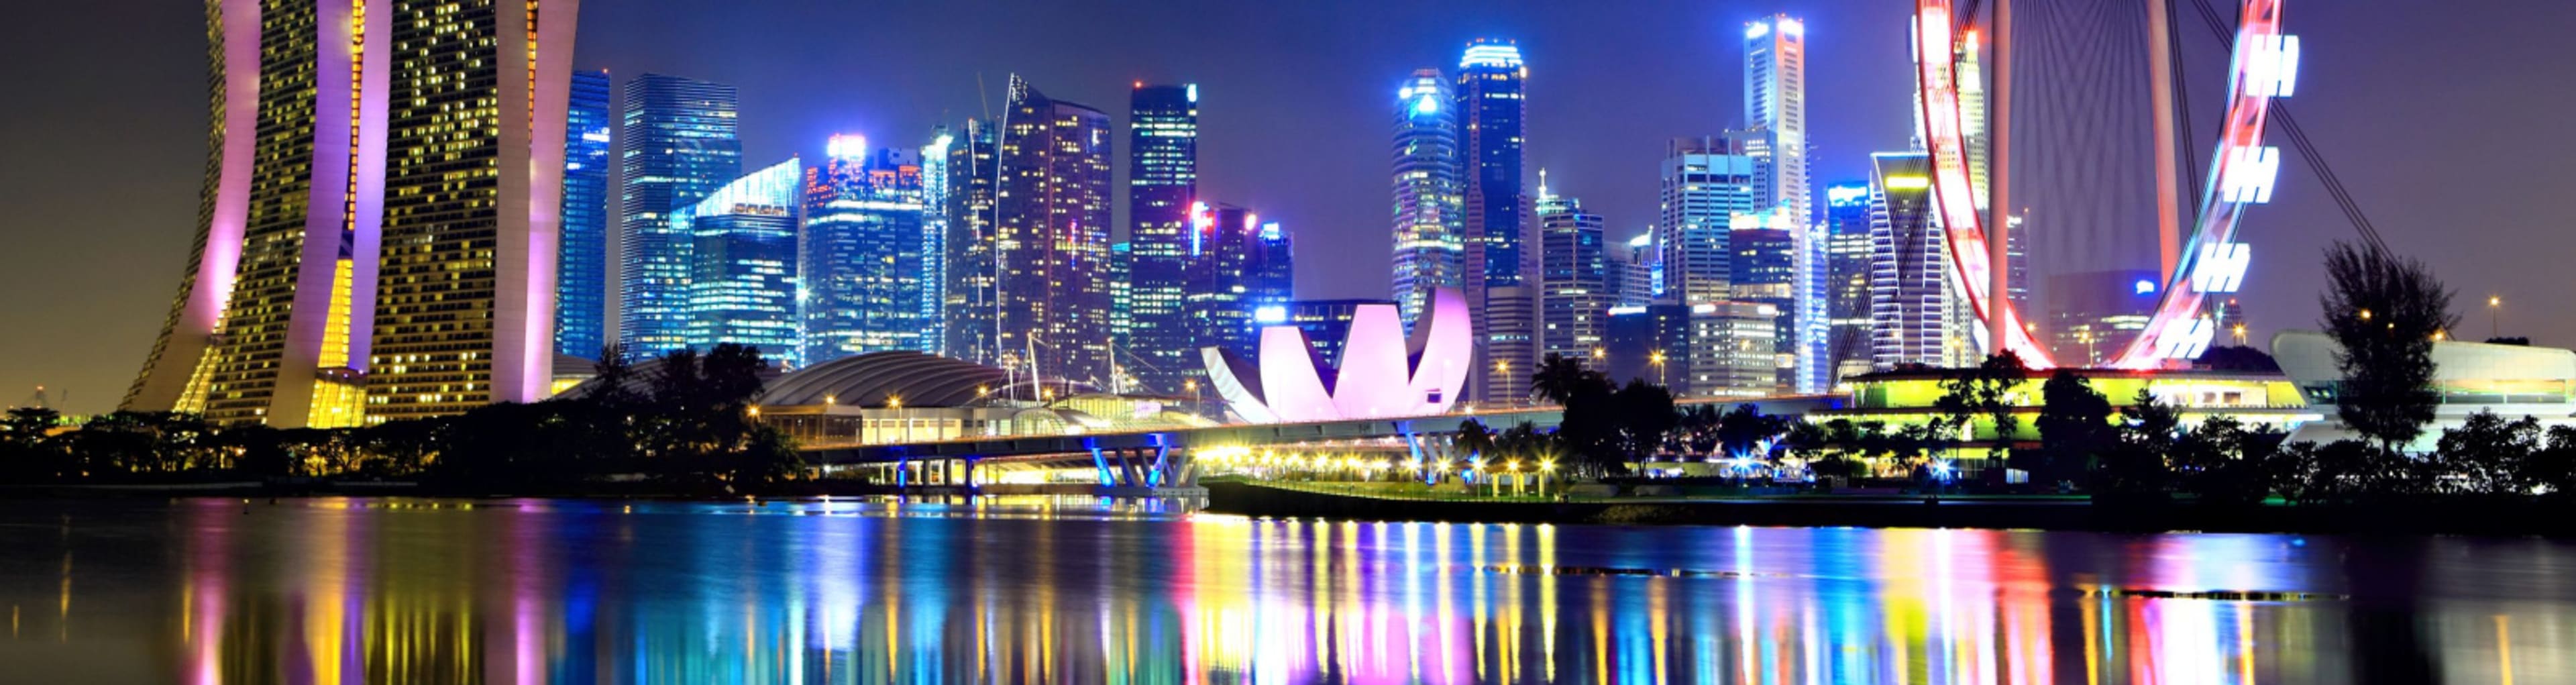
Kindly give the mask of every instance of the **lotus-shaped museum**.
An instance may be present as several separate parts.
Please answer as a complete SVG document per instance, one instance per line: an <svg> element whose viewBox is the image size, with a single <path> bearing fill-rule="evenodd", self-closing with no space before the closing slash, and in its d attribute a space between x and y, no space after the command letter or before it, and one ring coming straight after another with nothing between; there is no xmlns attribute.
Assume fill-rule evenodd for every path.
<svg viewBox="0 0 2576 685"><path fill-rule="evenodd" d="M1395 304L1362 304L1352 318L1338 370L1321 368L1301 330L1292 324L1263 327L1258 337L1257 361L1247 361L1232 351L1209 346L1200 350L1212 384L1237 417L1253 423L1301 422L1443 414L1454 405L1472 368L1472 330L1467 305L1459 290L1437 289L1407 337Z"/></svg>

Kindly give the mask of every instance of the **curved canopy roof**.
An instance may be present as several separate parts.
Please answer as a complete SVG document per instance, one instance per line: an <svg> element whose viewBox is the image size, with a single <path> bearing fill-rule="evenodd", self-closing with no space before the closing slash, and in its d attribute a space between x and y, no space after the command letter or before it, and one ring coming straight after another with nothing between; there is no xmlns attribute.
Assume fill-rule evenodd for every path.
<svg viewBox="0 0 2576 685"><path fill-rule="evenodd" d="M869 406L884 404L889 396L899 397L905 406L936 407L965 405L978 398L978 388L1001 388L1007 377L1003 369L915 351L889 351L859 355L821 363L785 374L768 383L757 403L767 406L799 406L824 404L828 397L841 404Z"/></svg>

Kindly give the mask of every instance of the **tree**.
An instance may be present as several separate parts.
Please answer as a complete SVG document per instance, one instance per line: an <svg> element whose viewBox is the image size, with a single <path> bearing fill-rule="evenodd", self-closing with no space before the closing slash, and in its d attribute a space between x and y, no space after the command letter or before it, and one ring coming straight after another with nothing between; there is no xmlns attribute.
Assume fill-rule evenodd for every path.
<svg viewBox="0 0 2576 685"><path fill-rule="evenodd" d="M1627 453L1624 448L1622 410L1610 385L1606 382L1581 382L1573 388L1573 394L1561 400L1563 406L1562 419L1554 435L1566 451L1572 454L1588 473L1612 473L1624 471Z"/></svg>
<svg viewBox="0 0 2576 685"><path fill-rule="evenodd" d="M2040 437L2040 449L2034 454L2015 453L2012 457L2015 467L2029 471L2048 483L2072 480L2091 470L2092 464L2117 438L2116 430L2109 421L2113 410L2107 398L2093 388L2087 379L2069 369L2058 369L2042 386L2043 405L2035 421Z"/></svg>
<svg viewBox="0 0 2576 685"><path fill-rule="evenodd" d="M1642 460L1658 451L1663 446L1666 436L1674 430L1679 419L1671 393L1663 386L1647 383L1640 379L1633 379L1612 397L1618 423L1622 450L1632 458Z"/></svg>
<svg viewBox="0 0 2576 685"><path fill-rule="evenodd" d="M2207 503L2238 506L2258 504L2269 495L2282 472L2277 466L2281 443L2287 433L2263 427L2248 427L2233 417L2220 416L2211 418L2177 436L2172 444L2169 458L2181 491L2191 493Z"/></svg>
<svg viewBox="0 0 2576 685"><path fill-rule="evenodd" d="M2438 461L2446 477L2442 482L2454 484L2460 492L2494 495L2526 492L2532 483L2529 479L2532 470L2526 466L2545 445L2542 430L2536 418L2527 415L2516 420L2507 420L2489 410L2482 410L2469 417L2461 426L2444 432L2433 455L2427 457Z"/></svg>
<svg viewBox="0 0 2576 685"><path fill-rule="evenodd" d="M1530 393L1563 406L1579 393L1590 390L1611 388L1611 382L1601 373L1585 368L1581 359L1557 354L1548 354L1532 372L1529 388Z"/></svg>
<svg viewBox="0 0 2576 685"><path fill-rule="evenodd" d="M2118 428L2118 437L2101 456L2101 468L2095 473L2096 493L2127 495L2139 495L2163 492L2171 476L2166 455L2180 432L2179 412L2173 406L2162 403L2142 388L2134 397L2131 406L2122 409L2123 424Z"/></svg>
<svg viewBox="0 0 2576 685"><path fill-rule="evenodd" d="M2267 373L2279 373L2280 369L2277 363L2269 354L2250 346L2213 346L2204 352L2193 364L2197 367L2215 371L2225 371Z"/></svg>
<svg viewBox="0 0 2576 685"><path fill-rule="evenodd" d="M1963 438L1973 438L1973 432L1966 430L1974 417L1981 415L1990 419L1995 431L1991 455L2008 453L2018 426L2018 418L2009 399L2009 390L2028 377L2028 368L2016 353L2007 350L1987 357L1977 368L1947 371L1941 385L1946 393L1935 402L1935 408L1945 417L1942 421L1948 432L1961 432Z"/></svg>
<svg viewBox="0 0 2576 685"><path fill-rule="evenodd" d="M2435 366L2430 354L2437 336L2446 336L2458 319L2450 310L2452 294L2421 261L2397 257L2380 250L2338 242L2326 251L2328 288L2321 298L2324 329L2340 347L2335 360L2344 380L2335 397L2339 419L2347 426L2380 444L2385 449L2395 450L2416 439L2432 417L2438 397L2431 387Z"/></svg>
<svg viewBox="0 0 2576 685"><path fill-rule="evenodd" d="M1763 415L1755 405L1747 403L1737 406L1720 417L1714 433L1720 451L1729 458L1745 458L1757 456L1755 452L1764 442L1779 436L1787 430L1788 422L1783 417Z"/></svg>
<svg viewBox="0 0 2576 685"><path fill-rule="evenodd" d="M1463 459L1471 464L1497 452L1495 436L1481 421L1469 419L1461 422L1456 433L1451 442L1452 451L1462 455Z"/></svg>

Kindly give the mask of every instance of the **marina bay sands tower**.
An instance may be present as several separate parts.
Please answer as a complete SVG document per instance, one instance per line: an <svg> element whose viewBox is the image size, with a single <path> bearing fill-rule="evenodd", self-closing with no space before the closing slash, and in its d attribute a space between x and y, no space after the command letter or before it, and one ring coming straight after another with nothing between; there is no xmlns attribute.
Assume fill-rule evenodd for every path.
<svg viewBox="0 0 2576 685"><path fill-rule="evenodd" d="M193 244L170 316L121 408L202 412L218 423L318 428L456 413L490 402L541 400L551 379L551 332L569 70L578 0L215 0L208 3L210 152Z"/></svg>

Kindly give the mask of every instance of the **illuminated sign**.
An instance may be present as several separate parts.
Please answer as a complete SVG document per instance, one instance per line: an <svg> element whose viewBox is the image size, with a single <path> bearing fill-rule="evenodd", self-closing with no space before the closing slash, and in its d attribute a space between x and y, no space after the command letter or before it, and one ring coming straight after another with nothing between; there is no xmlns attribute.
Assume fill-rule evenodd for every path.
<svg viewBox="0 0 2576 685"><path fill-rule="evenodd" d="M1783 18L1778 21L1778 31L1785 36L1803 36L1803 22L1793 18Z"/></svg>
<svg viewBox="0 0 2576 685"><path fill-rule="evenodd" d="M1287 320L1287 315L1284 307L1276 305L1269 305L1256 308L1253 313L1253 318L1256 323L1269 324L1281 323Z"/></svg>
<svg viewBox="0 0 2576 685"><path fill-rule="evenodd" d="M2250 246L2242 243L2221 243L2202 246L2191 275L2192 289L2204 293L2231 293L2237 291L2250 264Z"/></svg>
<svg viewBox="0 0 2576 685"><path fill-rule="evenodd" d="M1258 236L1265 241L1278 241L1284 239L1284 231L1278 222L1273 221L1262 224Z"/></svg>
<svg viewBox="0 0 2576 685"><path fill-rule="evenodd" d="M1769 23L1762 22L1748 24L1745 34L1747 40L1759 39L1769 34L1771 27Z"/></svg>
<svg viewBox="0 0 2576 685"><path fill-rule="evenodd" d="M2222 200L2242 204L2268 203L2277 177L2280 159L2276 148L2269 146L2239 146L2230 150L2223 173Z"/></svg>
<svg viewBox="0 0 2576 685"><path fill-rule="evenodd" d="M827 156L837 159L853 159L865 156L867 144L865 137L861 135L849 134L835 134L828 139L826 150Z"/></svg>
<svg viewBox="0 0 2576 685"><path fill-rule="evenodd" d="M2155 357L2163 359L2196 359L2205 353L2214 338L2216 326L2210 318L2204 316L2186 320L2169 321L2155 336Z"/></svg>
<svg viewBox="0 0 2576 685"><path fill-rule="evenodd" d="M1487 67L1517 67L1522 64L1521 57L1516 47L1511 45L1477 44L1469 47L1464 53L1461 64L1461 68L1482 66Z"/></svg>
<svg viewBox="0 0 2576 685"><path fill-rule="evenodd" d="M1836 185L1827 188L1826 194L1830 206L1853 206L1867 201L1869 189L1865 186L1853 185Z"/></svg>
<svg viewBox="0 0 2576 685"><path fill-rule="evenodd" d="M1198 92L1195 83L1185 85L1186 98L1189 103L1196 103L1198 100Z"/></svg>
<svg viewBox="0 0 2576 685"><path fill-rule="evenodd" d="M1929 177L1917 175L1905 175L1903 176L1890 176L1884 179L1883 184L1887 189L1900 189L1915 190L1930 188Z"/></svg>
<svg viewBox="0 0 2576 685"><path fill-rule="evenodd" d="M1419 115L1430 115L1439 112L1439 105L1436 99L1432 95L1426 94L1416 100L1412 110Z"/></svg>
<svg viewBox="0 0 2576 685"><path fill-rule="evenodd" d="M1608 309L1607 314L1613 316L1628 315L1644 313L1648 309L1644 306L1640 305L1627 305L1623 306L1615 306Z"/></svg>
<svg viewBox="0 0 2576 685"><path fill-rule="evenodd" d="M2272 35L2268 36L2254 36L2247 45L2247 54L2243 82L2243 95L2255 97L2287 97L2293 94L2296 84L2300 47L2298 37L2291 35Z"/></svg>
<svg viewBox="0 0 2576 685"><path fill-rule="evenodd" d="M1652 246L1652 238L1651 233L1639 235L1630 239L1626 244L1632 248L1642 248Z"/></svg>
<svg viewBox="0 0 2576 685"><path fill-rule="evenodd" d="M2141 279L2134 282L2134 294L2142 295L2153 294L2156 290L2156 285L2153 280Z"/></svg>

